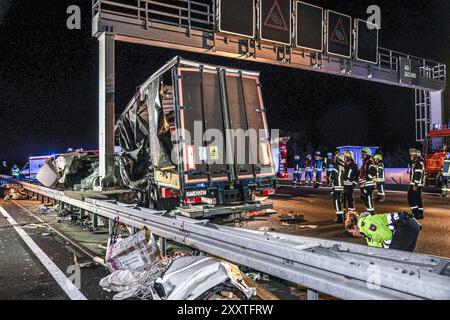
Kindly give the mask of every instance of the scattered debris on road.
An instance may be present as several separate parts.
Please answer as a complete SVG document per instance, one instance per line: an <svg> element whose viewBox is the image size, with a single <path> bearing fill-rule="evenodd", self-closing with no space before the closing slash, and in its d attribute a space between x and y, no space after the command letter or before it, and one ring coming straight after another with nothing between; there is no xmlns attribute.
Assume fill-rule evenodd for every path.
<svg viewBox="0 0 450 320"><path fill-rule="evenodd" d="M304 215L302 214L295 214L291 213L289 214L284 214L280 215L279 219L282 223L283 222L290 224L299 223L306 221L304 219Z"/></svg>
<svg viewBox="0 0 450 320"><path fill-rule="evenodd" d="M15 184L7 184L2 187L5 189L4 194L5 194L4 199L4 201L19 200L24 200L28 198L28 197L23 187L19 185Z"/></svg>

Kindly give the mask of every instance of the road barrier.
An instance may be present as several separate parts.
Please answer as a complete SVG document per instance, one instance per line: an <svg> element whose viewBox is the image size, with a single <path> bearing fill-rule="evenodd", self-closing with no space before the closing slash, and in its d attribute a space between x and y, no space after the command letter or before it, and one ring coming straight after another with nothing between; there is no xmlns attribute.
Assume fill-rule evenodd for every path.
<svg viewBox="0 0 450 320"><path fill-rule="evenodd" d="M135 228L147 228L158 236L270 275L306 287L311 293L320 292L342 299L450 299L450 259L435 257L421 254L379 249L337 241L247 230L216 225L205 221L199 221L168 213L110 201L91 199L80 200L65 196L64 192L46 188L22 181L22 186L29 192L87 211L110 220L118 218L120 222ZM308 297L318 297L315 293Z"/></svg>

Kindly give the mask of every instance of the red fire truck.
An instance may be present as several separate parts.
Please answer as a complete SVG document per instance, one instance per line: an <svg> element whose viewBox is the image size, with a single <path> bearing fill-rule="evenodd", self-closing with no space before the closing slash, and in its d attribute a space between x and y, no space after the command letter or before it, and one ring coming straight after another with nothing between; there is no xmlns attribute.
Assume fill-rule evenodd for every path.
<svg viewBox="0 0 450 320"><path fill-rule="evenodd" d="M439 183L441 170L442 170L443 163L446 157L446 152L450 152L450 129L446 127L440 127L435 130L432 130L428 135L426 140L424 144L424 151L426 174L426 185L438 185Z"/></svg>

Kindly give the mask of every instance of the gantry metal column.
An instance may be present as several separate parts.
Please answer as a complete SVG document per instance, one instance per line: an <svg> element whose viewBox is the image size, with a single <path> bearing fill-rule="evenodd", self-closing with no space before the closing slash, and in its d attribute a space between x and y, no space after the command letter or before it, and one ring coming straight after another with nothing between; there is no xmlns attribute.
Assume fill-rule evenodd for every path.
<svg viewBox="0 0 450 320"><path fill-rule="evenodd" d="M115 138L114 134L115 116L115 42L114 35L109 33L104 32L98 37L99 45L99 174L100 178L96 189L102 189L108 185L108 178L113 176L114 171L114 160Z"/></svg>
<svg viewBox="0 0 450 320"><path fill-rule="evenodd" d="M415 90L415 116L416 142L424 142L431 128L431 111L430 92L425 90Z"/></svg>
<svg viewBox="0 0 450 320"><path fill-rule="evenodd" d="M415 89L415 100L416 134L416 138L417 142L424 142L433 125L438 124L440 125L443 124L443 91L431 91Z"/></svg>
<svg viewBox="0 0 450 320"><path fill-rule="evenodd" d="M438 124L442 125L445 124L444 121L444 91L434 91L430 92L430 98L431 120L431 125Z"/></svg>

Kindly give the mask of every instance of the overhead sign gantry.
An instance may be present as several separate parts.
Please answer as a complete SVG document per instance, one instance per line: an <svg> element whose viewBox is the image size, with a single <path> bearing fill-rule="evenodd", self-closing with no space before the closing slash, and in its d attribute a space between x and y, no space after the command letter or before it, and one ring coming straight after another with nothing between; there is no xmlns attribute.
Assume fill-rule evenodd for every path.
<svg viewBox="0 0 450 320"><path fill-rule="evenodd" d="M134 0L125 1L114 0L93 0L92 35L99 39L100 57L100 176L105 177L113 170L112 160L114 153L114 41L120 41L239 59L331 74L409 88L416 90L416 109L417 141L424 139L432 123L442 123L442 93L446 84L446 65L441 63L378 47L378 29L370 28L369 24L341 13L328 10L299 1L285 0Z"/></svg>

